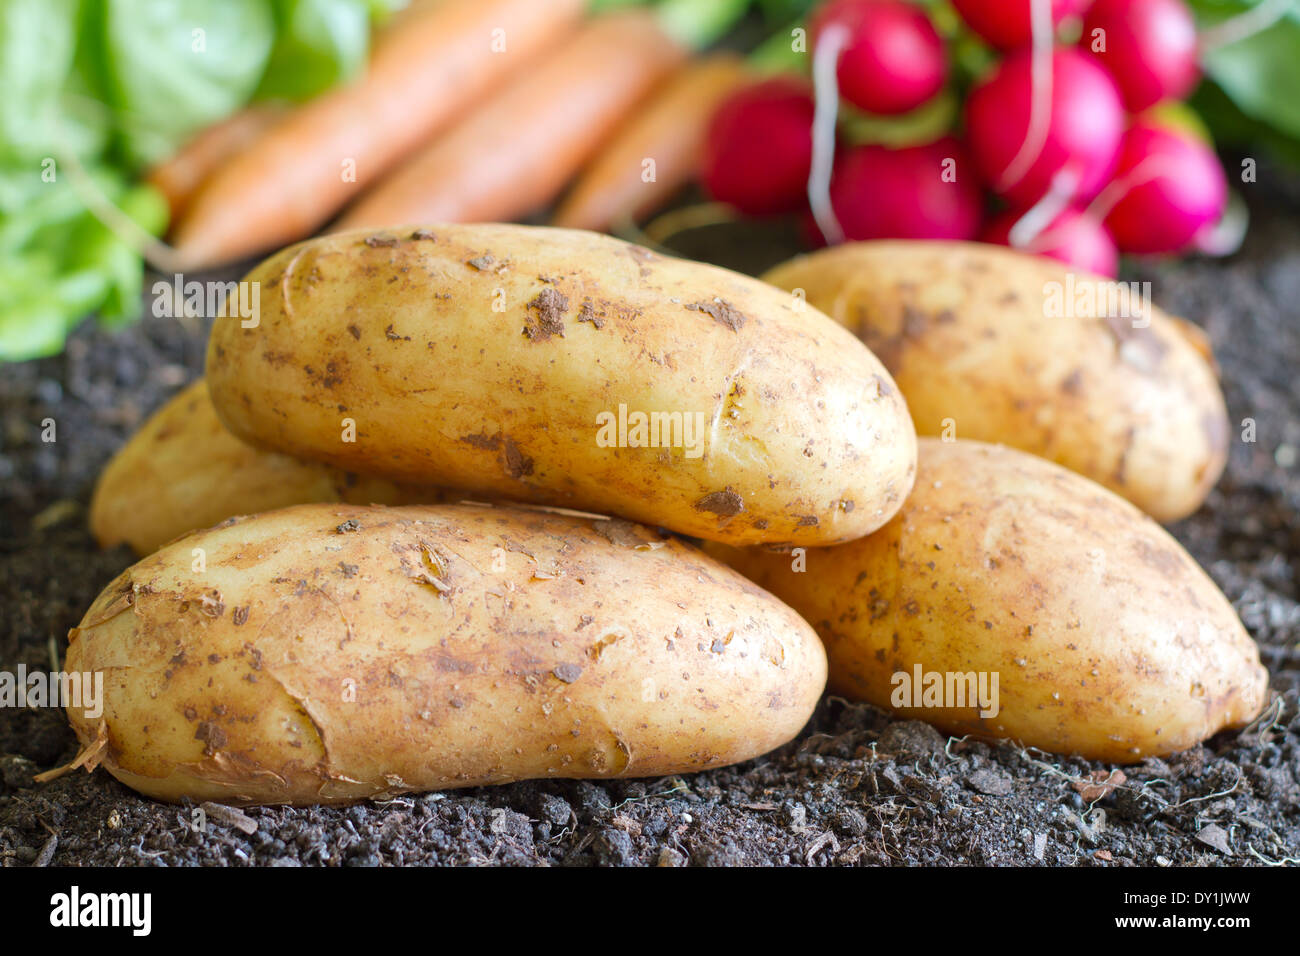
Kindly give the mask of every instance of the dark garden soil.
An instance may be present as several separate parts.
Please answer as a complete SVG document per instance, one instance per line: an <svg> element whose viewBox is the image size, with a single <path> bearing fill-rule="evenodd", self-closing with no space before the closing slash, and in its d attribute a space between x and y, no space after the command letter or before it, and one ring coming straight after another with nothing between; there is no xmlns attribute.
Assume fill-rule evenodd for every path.
<svg viewBox="0 0 1300 956"><path fill-rule="evenodd" d="M946 739L924 723L898 722L875 708L827 698L803 735L777 753L736 767L678 778L600 783L553 781L409 797L339 809L250 808L246 820L211 809L205 834L190 828L191 810L140 798L105 773L74 772L41 787L31 776L68 760L77 748L61 710L0 708L0 864L287 865L476 864L934 864L1155 865L1300 863L1300 492L1300 205L1295 194L1259 186L1247 246L1233 259L1147 266L1129 277L1152 280L1157 303L1204 324L1215 344L1232 418L1255 420L1256 442L1234 441L1228 472L1202 511L1173 530L1232 600L1262 652L1278 697L1257 725L1173 757L1126 768L1118 787L1085 786L1112 768L1005 745ZM42 669L100 589L133 560L125 549L99 552L85 527L87 502L96 472L142 420L201 369L206 328L150 318L115 334L85 324L59 358L0 368L0 668ZM721 261L738 254L735 237L708 230L686 252ZM758 268L771 250L748 249L727 264ZM57 441L41 442L42 422L54 419Z"/></svg>

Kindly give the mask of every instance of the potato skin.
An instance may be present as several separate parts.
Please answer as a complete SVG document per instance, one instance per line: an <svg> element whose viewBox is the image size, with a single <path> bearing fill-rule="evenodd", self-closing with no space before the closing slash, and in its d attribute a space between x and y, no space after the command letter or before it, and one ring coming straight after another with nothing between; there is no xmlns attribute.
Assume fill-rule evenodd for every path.
<svg viewBox="0 0 1300 956"><path fill-rule="evenodd" d="M806 571L792 572L792 556L755 549L711 549L805 615L827 644L832 692L891 709L892 675L922 671L998 673L1000 713L984 720L976 707L902 708L904 714L931 722L949 733L1011 738L1045 750L1123 763L1182 750L1224 728L1243 726L1261 710L1268 689L1257 647L1218 588L1167 532L1113 493L1054 464L1003 446L921 438L917 486L899 514L877 534L845 545L806 551Z"/></svg>
<svg viewBox="0 0 1300 956"><path fill-rule="evenodd" d="M325 465L255 448L235 437L222 425L211 403L204 379L190 384L154 413L107 465L97 481L90 508L90 529L103 549L125 543L142 556L185 533L210 526L235 515L256 513L294 504L328 502L393 504L456 501L467 496L454 491L399 485L385 479L353 474Z"/></svg>
<svg viewBox="0 0 1300 956"><path fill-rule="evenodd" d="M888 521L912 485L916 439L904 402L882 366L854 336L797 300L753 279L706 265L674 259L592 232L507 225L435 225L387 232L351 232L308 241L273 256L248 274L262 289L259 325L245 330L237 320L219 321L210 339L207 374L217 412L236 435L263 447L405 482L465 488L493 497L613 514L708 539L737 543L833 543L864 535ZM683 447L600 447L597 416L618 413L621 404L629 413L684 412L703 422L702 455L690 458ZM344 418L355 422L356 441L343 441Z"/></svg>
<svg viewBox="0 0 1300 956"><path fill-rule="evenodd" d="M1227 460L1229 429L1226 409L1204 334L1192 324L1151 307L1149 328L1134 328L1131 319L1105 317L1104 310L1080 311L1079 290L1085 284L1109 281L1080 273L1067 281L1067 267L1052 260L980 243L903 241L855 242L791 260L762 277L782 289L804 288L808 301L860 335L890 370L908 402L918 434L1005 443L1056 462L1110 488L1160 521L1174 521L1195 511L1220 476ZM1048 316L1048 290L1060 291L1068 317ZM943 434L946 418L955 423L955 434Z"/></svg>
<svg viewBox="0 0 1300 956"><path fill-rule="evenodd" d="M812 629L785 605L686 543L631 523L474 505L382 507L311 504L232 521L173 543L130 568L105 589L70 636L67 669L104 672L105 706L99 721L69 706L69 718L84 745L103 739L102 762L116 778L150 797L256 803L336 803L401 792L495 784L530 778L650 776L706 769L758 756L794 737L811 715L825 683L825 653ZM195 548L206 553L206 571L192 571Z"/></svg>

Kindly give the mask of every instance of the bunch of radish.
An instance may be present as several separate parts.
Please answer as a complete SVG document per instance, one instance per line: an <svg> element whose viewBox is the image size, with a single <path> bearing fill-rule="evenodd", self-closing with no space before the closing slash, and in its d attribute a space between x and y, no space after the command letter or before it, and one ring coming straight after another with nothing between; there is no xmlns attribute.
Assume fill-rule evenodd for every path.
<svg viewBox="0 0 1300 956"><path fill-rule="evenodd" d="M700 174L706 192L748 216L803 212L816 242L887 238L982 239L1048 255L1089 271L1115 276L1120 255L1223 251L1229 194L1225 172L1195 117L1179 101L1198 84L1201 39L1184 0L950 0L961 24L949 23L941 34L926 7L903 0L827 0L814 10L807 27L809 70L755 81L726 100L712 119ZM932 130L933 140L895 147L847 138L845 116L859 111L875 118L922 115L954 86L952 46L967 39L971 33L994 52L992 66L975 78L948 129Z"/></svg>

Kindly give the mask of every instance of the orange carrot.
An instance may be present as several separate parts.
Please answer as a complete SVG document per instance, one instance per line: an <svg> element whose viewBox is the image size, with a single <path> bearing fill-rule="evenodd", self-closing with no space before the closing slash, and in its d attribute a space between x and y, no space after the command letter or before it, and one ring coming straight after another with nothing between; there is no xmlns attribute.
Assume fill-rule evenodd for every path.
<svg viewBox="0 0 1300 956"><path fill-rule="evenodd" d="M222 164L248 147L286 114L286 108L280 104L265 103L248 107L204 129L186 143L170 158L151 169L146 178L147 182L161 191L168 203L173 221L180 215L201 183Z"/></svg>
<svg viewBox="0 0 1300 956"><path fill-rule="evenodd" d="M719 103L742 82L747 72L739 55L720 52L685 67L656 93L650 102L622 126L608 146L587 167L552 218L555 226L603 231L623 215L637 219L657 210L694 177L711 117ZM647 160L653 161L653 178L648 178Z"/></svg>
<svg viewBox="0 0 1300 956"><path fill-rule="evenodd" d="M183 261L195 268L229 262L301 239L324 223L364 187L482 99L509 75L574 28L584 9L583 0L431 0L404 10L383 30L375 45L368 70L358 82L327 93L296 110L204 183L174 230L173 241Z"/></svg>
<svg viewBox="0 0 1300 956"><path fill-rule="evenodd" d="M342 218L337 228L386 227L412 222L465 222L510 220L548 204L614 130L627 113L685 58L685 48L666 34L649 11L627 8L590 20L575 37L512 80L498 95L433 143L359 201Z"/></svg>

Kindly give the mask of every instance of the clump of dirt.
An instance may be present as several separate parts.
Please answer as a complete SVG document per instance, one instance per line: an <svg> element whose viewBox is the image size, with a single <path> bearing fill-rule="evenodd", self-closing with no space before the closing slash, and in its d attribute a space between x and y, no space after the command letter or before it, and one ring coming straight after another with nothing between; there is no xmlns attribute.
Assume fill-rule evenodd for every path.
<svg viewBox="0 0 1300 956"><path fill-rule="evenodd" d="M555 335L563 336L565 329L563 319L569 307L569 300L565 295L553 287L549 286L541 290L535 298L528 303L530 318L524 330L525 336L535 341L546 341Z"/></svg>
<svg viewBox="0 0 1300 956"><path fill-rule="evenodd" d="M1260 647L1278 696L1256 724L1167 759L1150 759L1111 777L1110 766L997 744L944 738L927 724L896 720L874 708L827 697L800 738L758 761L680 778L606 782L551 781L411 797L344 808L253 808L240 815L144 800L103 773L76 772L39 787L31 776L71 758L77 747L61 711L0 708L0 864L376 865L479 863L522 865L772 865L967 864L1122 865L1255 864L1300 859L1300 398L1294 370L1300 361L1300 228L1294 201L1279 194L1252 200L1255 221L1243 252L1223 262L1197 260L1144 266L1129 278L1151 280L1157 303L1202 323L1215 343L1234 429L1228 472L1201 512L1172 529L1230 597ZM84 524L93 477L145 416L201 371L206 327L150 318L115 335L83 326L60 357L6 368L0 378L0 667L41 669L102 587L133 561L127 550L98 551ZM740 265L755 273L791 251L749 245ZM745 227L737 238L752 243L755 231ZM41 440L53 420L54 441Z"/></svg>

